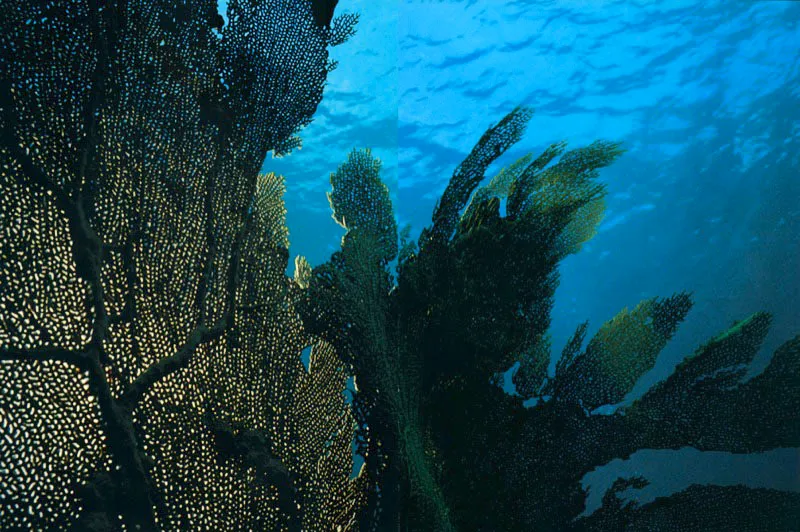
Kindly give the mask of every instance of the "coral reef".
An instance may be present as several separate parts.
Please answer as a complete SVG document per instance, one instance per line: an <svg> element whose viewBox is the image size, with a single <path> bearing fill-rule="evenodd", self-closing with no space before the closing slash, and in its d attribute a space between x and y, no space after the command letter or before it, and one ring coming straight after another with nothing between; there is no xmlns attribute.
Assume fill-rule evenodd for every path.
<svg viewBox="0 0 800 532"><path fill-rule="evenodd" d="M0 529L79 529L438 530L797 530L800 495L761 488L697 486L638 507L619 500L621 492L646 486L644 478L619 479L605 496L603 508L585 517L582 478L594 468L642 449L682 448L749 453L800 444L800 336L785 342L762 373L745 382L744 375L769 329L770 315L756 312L705 343L634 403L603 414L597 410L620 402L655 361L692 307L689 293L649 299L619 313L587 341L587 324L580 324L548 375L552 354L548 332L559 263L593 237L604 211L604 190L597 173L622 154L619 144L601 141L573 150L558 142L536 157L526 154L483 185L486 169L522 137L533 111L518 107L486 132L456 171L418 242L397 228L388 190L380 179L380 164L368 150L354 151L331 177L333 218L346 229L339 252L315 268L298 256L292 278L285 274L289 259L282 177L258 172L267 152L280 156L299 146L298 130L311 121L331 69L327 50L352 36L357 15L334 16L337 0L230 0L225 24L214 2L119 1L19 3L7 9L0 38L0 433ZM500 389L496 377L517 362L514 395ZM351 403L344 394L350 376L356 379ZM365 463L354 472L353 446Z"/></svg>
<svg viewBox="0 0 800 532"><path fill-rule="evenodd" d="M638 508L618 502L616 493L628 487L642 487L642 480L620 480L606 497L603 510L582 517L586 495L580 481L592 469L643 448L674 449L683 447L744 453L799 445L800 427L795 415L800 407L800 336L778 348L766 370L747 382L741 380L769 329L770 317L760 312L734 325L689 356L671 374L630 405L605 414L597 408L619 404L655 360L693 306L689 293L649 299L607 321L587 343L587 324L580 325L558 359L554 376L547 375L551 354L548 331L559 262L592 237L602 216L604 188L595 178L623 152L618 144L601 141L567 152L565 143L554 143L537 158L527 154L480 187L486 168L522 136L532 111L519 108L488 130L456 171L435 210L432 225L422 233L416 246L405 239L394 277L388 263L397 257L395 225L390 221L391 206L369 152L354 152L332 177L334 217L347 229L340 251L312 272L302 313L307 327L340 349L359 383L356 403L367 473L380 487L369 495L365 525L370 529L459 530L731 530L789 530L797 527L800 494L742 487L697 486ZM496 377L518 361L520 367L513 377L517 394L507 394L497 384Z"/></svg>
<svg viewBox="0 0 800 532"><path fill-rule="evenodd" d="M252 528L284 530L349 528L361 501L360 479L351 480L354 420L341 394L346 385L339 358L330 346L306 335L293 309L298 287L283 274L288 260L281 179L257 174L268 151L280 155L299 145L298 130L309 122L320 101L329 69L328 48L351 35L356 16L332 18L333 3L305 0L229 1L225 26L214 1L172 2L124 0L110 2L34 2L9 5L2 23L0 185L0 461L0 529L195 529ZM299 354L311 345L312 371L305 371ZM324 24L317 22L320 5L326 6Z"/></svg>

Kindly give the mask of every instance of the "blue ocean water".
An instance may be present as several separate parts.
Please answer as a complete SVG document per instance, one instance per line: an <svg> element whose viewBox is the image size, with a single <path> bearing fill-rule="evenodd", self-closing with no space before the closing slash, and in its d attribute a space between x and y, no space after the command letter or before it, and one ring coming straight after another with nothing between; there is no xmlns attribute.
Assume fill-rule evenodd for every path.
<svg viewBox="0 0 800 532"><path fill-rule="evenodd" d="M597 139L620 140L629 151L600 177L608 185L607 214L597 236L578 254L563 261L553 317L553 342L556 353L578 323L589 319L589 334L624 307L631 307L644 298L688 290L694 293L695 306L656 366L633 391L632 398L668 374L682 357L729 325L760 309L773 313L773 327L753 371L757 372L774 348L800 330L800 2L604 1L389 1L341 0L337 10L361 13L358 35L332 53L340 66L332 75L314 123L303 131L304 148L283 159L267 159L263 169L285 175L292 254L304 254L313 265L323 262L338 246L343 231L332 221L325 193L329 188L328 176L354 147L370 147L382 161L400 225L411 224L414 235L429 222L433 207L453 171L487 128L520 103L536 109L526 137L488 172L487 176L529 151L537 153L553 141L566 140L574 148ZM747 483L800 490L800 462L797 451L788 448L752 458L692 451L645 451L586 477L596 504L616 471L659 472L666 480L651 489L673 492L691 482Z"/></svg>

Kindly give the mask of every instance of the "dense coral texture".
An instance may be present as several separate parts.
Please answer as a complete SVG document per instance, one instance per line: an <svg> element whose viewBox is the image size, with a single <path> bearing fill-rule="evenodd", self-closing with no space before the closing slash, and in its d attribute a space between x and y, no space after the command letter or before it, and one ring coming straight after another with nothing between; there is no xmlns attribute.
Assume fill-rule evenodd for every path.
<svg viewBox="0 0 800 532"><path fill-rule="evenodd" d="M300 144L296 134L316 112L329 69L328 47L352 35L355 16L332 18L335 3L306 0L228 1L228 25L218 15L216 1L173 2L121 0L108 2L19 2L5 8L0 39L0 121L0 433L0 529L350 530L364 498L363 479L352 476L353 413L343 398L346 377L333 346L306 333L294 309L300 287L284 275L288 257L281 177L257 173L268 151L280 155ZM310 348L312 369L304 369L300 353Z"/></svg>

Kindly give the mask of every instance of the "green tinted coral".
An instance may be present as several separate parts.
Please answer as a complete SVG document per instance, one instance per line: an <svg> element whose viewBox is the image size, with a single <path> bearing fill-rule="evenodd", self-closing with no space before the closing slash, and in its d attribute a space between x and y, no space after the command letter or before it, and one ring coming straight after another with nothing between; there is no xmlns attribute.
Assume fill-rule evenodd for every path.
<svg viewBox="0 0 800 532"><path fill-rule="evenodd" d="M789 510L800 502L800 495L744 488L695 487L639 508L617 503L616 493L626 487L643 487L642 480L618 483L606 496L604 509L581 519L585 496L580 479L595 468L644 448L678 448L689 445L704 449L752 452L800 443L796 412L800 382L784 375L797 375L797 339L780 348L764 373L745 383L740 379L767 332L770 317L758 313L707 343L677 367L674 374L631 404L603 414L595 409L620 403L655 361L693 305L688 293L645 300L604 324L584 347L588 324L581 324L564 348L553 376L546 374L551 357L548 331L560 261L592 237L603 215L604 186L595 181L599 171L623 152L617 143L599 142L567 152L565 143L552 144L538 159L526 154L481 187L486 166L520 138L531 111L517 108L487 133L457 169L434 212L433 225L423 231L417 247L405 241L394 281L383 263L385 236L360 237L355 224L330 262L315 269L304 317L344 351L352 353L352 368L359 382L360 420L365 437L366 469L381 488L368 498L366 526L415 530L509 530L678 529L682 526L731 527L737 522L760 529L785 526ZM353 201L367 220L383 220L390 211L386 194L340 194L333 209L346 213L345 201ZM365 174L364 188L376 189L377 167L364 160L345 180ZM520 362L513 379L517 394L509 395L496 386L496 375ZM698 497L712 497L705 513ZM531 407L522 406L525 399L538 399Z"/></svg>

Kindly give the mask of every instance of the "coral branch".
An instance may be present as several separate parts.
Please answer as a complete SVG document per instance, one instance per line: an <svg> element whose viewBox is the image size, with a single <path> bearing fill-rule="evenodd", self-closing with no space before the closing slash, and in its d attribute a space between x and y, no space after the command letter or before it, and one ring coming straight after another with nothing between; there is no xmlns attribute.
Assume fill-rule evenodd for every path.
<svg viewBox="0 0 800 532"><path fill-rule="evenodd" d="M2 347L0 350L0 360L9 361L42 361L51 360L64 362L72 365L82 370L88 370L89 358L88 353L84 350L78 351L55 347L46 347L31 349L23 349L11 347Z"/></svg>
<svg viewBox="0 0 800 532"><path fill-rule="evenodd" d="M233 325L235 314L235 296L240 274L242 242L250 228L252 217L248 216L243 226L237 235L232 248L227 286L227 297L226 312L210 327L201 323L191 332L183 346L174 354L161 359L152 365L135 379L126 390L120 400L124 408L129 411L133 409L147 391L157 382L182 368L186 367L199 346L219 338Z"/></svg>

